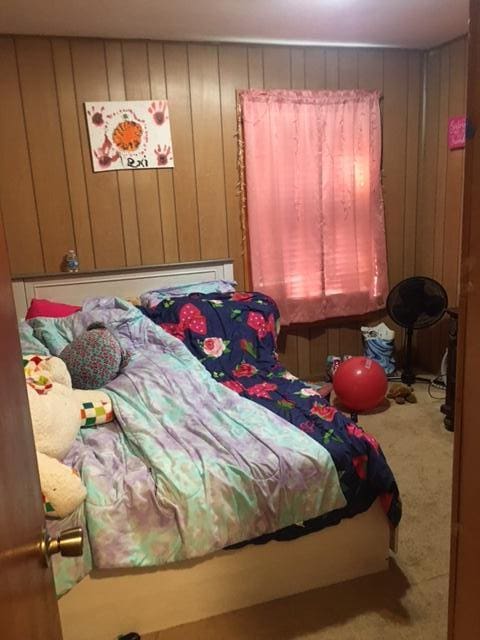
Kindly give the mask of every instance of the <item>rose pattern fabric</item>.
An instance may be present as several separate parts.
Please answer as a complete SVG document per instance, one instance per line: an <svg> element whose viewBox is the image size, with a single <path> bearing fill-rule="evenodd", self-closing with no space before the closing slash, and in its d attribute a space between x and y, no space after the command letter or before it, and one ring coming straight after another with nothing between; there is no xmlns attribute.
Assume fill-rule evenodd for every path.
<svg viewBox="0 0 480 640"><path fill-rule="evenodd" d="M142 308L142 312L162 326L175 326L182 322L185 307L195 306L197 310L195 317L205 318L205 335L200 341L194 327L184 327L181 338L191 353L199 359L215 380L232 391L261 405L292 423L326 448L334 460L348 506L327 518L323 517L305 525L301 530L314 530L366 510L379 496L391 522L396 526L401 518L401 503L394 477L375 438L353 423L351 419L333 407L310 385L294 376L281 365L277 358L275 326L279 316L277 307L272 299L262 293L239 292L227 294L192 294L188 297L175 299L171 305L160 304L154 309ZM229 347L220 352L220 339ZM205 344L215 357L209 357L204 348ZM210 338L216 342L207 342Z"/></svg>
<svg viewBox="0 0 480 640"><path fill-rule="evenodd" d="M221 383L225 386L239 394L243 392L245 389L241 383L232 380L228 380Z"/></svg>
<svg viewBox="0 0 480 640"><path fill-rule="evenodd" d="M263 382L262 383L254 385L248 388L247 391L248 395L259 398L264 398L271 399L271 395L270 392L277 390L277 385L271 383Z"/></svg>
<svg viewBox="0 0 480 640"><path fill-rule="evenodd" d="M213 337L209 337L204 340L202 345L203 351L208 357L217 358L223 354L226 349L228 345L228 341L225 341L221 338Z"/></svg>
<svg viewBox="0 0 480 640"><path fill-rule="evenodd" d="M242 363L238 365L233 371L233 375L238 378L241 377L250 377L257 373L258 371L256 367L250 364L246 363Z"/></svg>
<svg viewBox="0 0 480 640"><path fill-rule="evenodd" d="M324 404L315 403L311 410L311 414L315 415L321 418L326 421L331 422L334 420L337 411L334 407L330 406L322 405Z"/></svg>
<svg viewBox="0 0 480 640"><path fill-rule="evenodd" d="M347 425L347 430L349 434L357 438L362 439L368 442L372 448L378 453L380 449L378 441L370 434L366 432L360 427L352 423Z"/></svg>

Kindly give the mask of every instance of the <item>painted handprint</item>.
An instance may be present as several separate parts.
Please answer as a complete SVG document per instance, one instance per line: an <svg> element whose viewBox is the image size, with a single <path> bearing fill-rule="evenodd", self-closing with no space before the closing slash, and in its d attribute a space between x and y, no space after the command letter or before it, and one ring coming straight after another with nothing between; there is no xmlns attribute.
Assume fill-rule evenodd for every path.
<svg viewBox="0 0 480 640"><path fill-rule="evenodd" d="M94 151L95 157L97 158L99 165L103 168L108 168L111 164L115 162L120 158L120 154L116 150L112 155L112 144L105 134L104 142L101 147L100 147Z"/></svg>
<svg viewBox="0 0 480 640"><path fill-rule="evenodd" d="M163 149L161 149L160 144L154 150L157 157L157 166L164 166L168 164L171 154L171 147L166 145L163 146Z"/></svg>
<svg viewBox="0 0 480 640"><path fill-rule="evenodd" d="M165 113L167 106L166 101L159 101L157 102L153 101L148 109L148 110L152 117L155 123L160 126L164 123L167 117Z"/></svg>
<svg viewBox="0 0 480 640"><path fill-rule="evenodd" d="M104 119L104 115L105 107L103 106L99 109L92 105L92 106L87 112L90 117L91 121L95 126L99 127L103 126L105 122Z"/></svg>

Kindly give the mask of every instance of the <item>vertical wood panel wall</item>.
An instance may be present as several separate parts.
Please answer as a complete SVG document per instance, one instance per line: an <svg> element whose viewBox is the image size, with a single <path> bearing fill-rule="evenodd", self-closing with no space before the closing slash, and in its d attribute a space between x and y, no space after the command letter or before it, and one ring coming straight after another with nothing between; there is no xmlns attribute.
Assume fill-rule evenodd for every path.
<svg viewBox="0 0 480 640"><path fill-rule="evenodd" d="M459 39L426 53L426 73L423 139L420 155L420 175L415 252L415 268L417 274L431 277L442 283L447 292L451 307L458 304L460 270L461 230L462 218L464 171L464 150L448 150L448 118L466 114L467 39ZM446 317L443 322L428 330L417 333L418 363L430 371L438 371L443 353L446 347L448 323Z"/></svg>
<svg viewBox="0 0 480 640"><path fill-rule="evenodd" d="M384 188L390 284L415 273L416 268L439 269L439 251L447 248L446 238L458 237L454 217L447 213L455 208L459 195L444 191L440 181L426 185L442 166L449 185L458 191L458 181L450 176L461 166L460 155L452 157L435 153L431 165L426 161L439 127L425 137L425 147L420 146L424 52L396 50L225 45L28 37L1 37L0 42L0 131L3 152L0 156L0 199L13 273L57 272L66 249L76 247L83 270L216 258L232 257L239 286L244 286L239 208L237 194L235 90L243 88L376 89L382 91ZM83 101L169 98L175 169L92 173ZM281 345L282 358L293 371L305 377L321 377L327 353L357 353L361 347L358 323L332 323L290 330ZM445 89L439 80L447 65L440 50L428 55L429 89L445 110ZM456 286L457 247L451 249L443 272L451 288ZM416 216L419 191L419 149L423 151L423 209ZM434 202L441 201L443 193L442 236L432 221ZM448 68L453 69L453 56L461 64L460 45L453 45ZM447 108L455 111L462 90L457 88ZM422 255L424 241L436 247L436 254ZM455 72L451 69L451 87L455 85Z"/></svg>

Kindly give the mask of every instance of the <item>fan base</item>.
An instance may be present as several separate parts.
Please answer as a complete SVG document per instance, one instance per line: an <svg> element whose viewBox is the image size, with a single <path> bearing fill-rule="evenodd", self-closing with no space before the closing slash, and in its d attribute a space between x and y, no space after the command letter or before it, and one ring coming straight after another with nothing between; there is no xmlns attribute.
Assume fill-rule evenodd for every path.
<svg viewBox="0 0 480 640"><path fill-rule="evenodd" d="M415 372L411 371L404 370L401 375L401 381L402 383L410 386L411 385L415 383L416 379Z"/></svg>
<svg viewBox="0 0 480 640"><path fill-rule="evenodd" d="M399 376L388 377L388 382L401 382L406 385L410 386L416 383L416 382L420 382L429 384L431 383L431 379L425 377L417 376L412 372L407 372L405 371Z"/></svg>

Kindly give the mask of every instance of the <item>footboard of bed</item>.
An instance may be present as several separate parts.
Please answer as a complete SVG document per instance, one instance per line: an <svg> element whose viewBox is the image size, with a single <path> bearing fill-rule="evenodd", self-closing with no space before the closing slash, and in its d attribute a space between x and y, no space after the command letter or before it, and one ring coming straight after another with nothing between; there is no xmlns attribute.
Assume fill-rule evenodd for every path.
<svg viewBox="0 0 480 640"><path fill-rule="evenodd" d="M144 570L95 571L59 601L64 640L111 640L130 631L145 633L156 631L317 588L388 569L389 546L391 542L389 524L377 501L367 512L337 525L290 542L271 542L266 545L252 545L236 550L220 552L203 559L185 562L158 569Z"/></svg>

